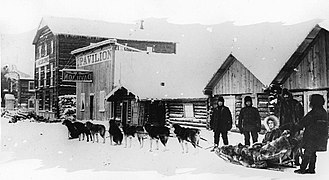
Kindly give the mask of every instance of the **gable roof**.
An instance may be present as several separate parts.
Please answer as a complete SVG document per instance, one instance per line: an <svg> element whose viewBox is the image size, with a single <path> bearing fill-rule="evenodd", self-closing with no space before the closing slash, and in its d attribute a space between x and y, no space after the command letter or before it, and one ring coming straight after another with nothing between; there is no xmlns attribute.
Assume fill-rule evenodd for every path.
<svg viewBox="0 0 329 180"><path fill-rule="evenodd" d="M204 90L204 94L212 94L207 91L212 91L212 89L216 86L218 82L224 75L227 71L232 65L232 64L236 62L240 64L240 66L241 66L251 73L261 85L264 86L259 79L252 74L244 65L231 54L230 54L223 63L217 71L212 77L208 83L205 87Z"/></svg>
<svg viewBox="0 0 329 180"><path fill-rule="evenodd" d="M310 47L320 32L320 31L324 31L328 33L328 30L327 30L319 25L316 25L309 33L304 40L298 47L297 49L291 56L287 61L279 72L273 80L271 84L278 84L280 85L284 83L294 71L295 68L300 64L303 59L302 57L305 55L305 51Z"/></svg>
<svg viewBox="0 0 329 180"><path fill-rule="evenodd" d="M210 90L215 86L219 79L223 78L222 77L228 69L234 62L235 61L239 61L231 54L230 54L223 63L217 71L210 80L204 89L204 91L209 90Z"/></svg>

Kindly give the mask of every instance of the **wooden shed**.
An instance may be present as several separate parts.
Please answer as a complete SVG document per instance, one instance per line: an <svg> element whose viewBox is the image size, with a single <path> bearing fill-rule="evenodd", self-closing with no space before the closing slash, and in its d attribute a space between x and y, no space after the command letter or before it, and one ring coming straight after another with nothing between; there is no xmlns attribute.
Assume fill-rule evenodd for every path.
<svg viewBox="0 0 329 180"><path fill-rule="evenodd" d="M309 33L305 38L303 42L299 45L296 51L290 57L274 79L273 78L272 84L279 85L290 90L293 94L295 98L299 100L304 106L304 113L306 113L310 110L309 107L309 96L315 93L322 94L326 100L324 107L328 110L329 75L329 34L328 30L324 28L317 24Z"/></svg>
<svg viewBox="0 0 329 180"><path fill-rule="evenodd" d="M268 99L266 94L263 93L264 84L256 77L238 60L231 54L230 54L217 71L213 76L204 89L204 94L209 97L209 105L215 95L220 95L224 97L225 102L225 106L229 107L233 117L235 117L233 128L237 123L239 114L241 109L244 105L244 97L248 95L252 97L253 105L258 108L263 119L268 115L267 102Z"/></svg>

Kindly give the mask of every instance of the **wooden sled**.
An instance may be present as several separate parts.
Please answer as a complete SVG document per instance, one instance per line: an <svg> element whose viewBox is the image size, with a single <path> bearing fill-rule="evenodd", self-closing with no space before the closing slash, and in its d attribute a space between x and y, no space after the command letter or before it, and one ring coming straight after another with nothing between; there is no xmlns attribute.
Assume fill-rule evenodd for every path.
<svg viewBox="0 0 329 180"><path fill-rule="evenodd" d="M284 169L294 167L293 164L294 161L290 159L283 159L282 161L282 158L287 157L287 154L285 154L290 152L288 151L282 151L271 156L263 156L261 157L259 162L261 162L261 163L256 165L254 164L251 165L244 162L236 159L220 151L220 149L216 149L215 152L220 158L227 162L238 165L241 165L245 167L251 168L264 169L278 171L284 171Z"/></svg>

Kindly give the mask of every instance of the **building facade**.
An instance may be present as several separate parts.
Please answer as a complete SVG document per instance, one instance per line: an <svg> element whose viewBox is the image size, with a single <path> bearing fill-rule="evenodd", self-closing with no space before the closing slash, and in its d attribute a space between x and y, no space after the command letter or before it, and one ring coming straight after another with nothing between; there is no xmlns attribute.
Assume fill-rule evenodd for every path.
<svg viewBox="0 0 329 180"><path fill-rule="evenodd" d="M282 68L272 82L273 85L278 85L291 91L295 99L302 103L304 107L304 113L306 114L310 109L309 104L310 96L315 93L323 95L326 101L323 107L327 110L329 110L328 103L329 81L329 34L328 30L318 25L316 25L310 32L294 53L290 57Z"/></svg>
<svg viewBox="0 0 329 180"><path fill-rule="evenodd" d="M244 96L252 96L253 105L259 109L262 119L266 117L269 114L267 106L268 100L268 96L263 91L264 84L257 78L239 61L231 54L230 54L217 71L213 76L204 89L204 94L209 97L208 106L211 106L214 97L219 95L223 97L225 101L225 105L229 108L232 114L232 117L236 117L233 121L233 128L235 128L237 124L240 111L242 107L244 107ZM209 114L208 116L208 122L210 119Z"/></svg>

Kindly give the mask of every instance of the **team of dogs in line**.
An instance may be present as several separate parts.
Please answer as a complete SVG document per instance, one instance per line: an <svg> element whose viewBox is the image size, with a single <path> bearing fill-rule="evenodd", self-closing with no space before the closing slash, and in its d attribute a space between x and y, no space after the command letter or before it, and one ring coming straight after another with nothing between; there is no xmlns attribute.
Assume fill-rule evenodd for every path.
<svg viewBox="0 0 329 180"><path fill-rule="evenodd" d="M144 141L149 135L150 139L150 151L152 151L153 141L157 142L156 143L156 150L159 150L158 140L163 144L165 148L164 150L167 150L166 146L170 135L170 128L166 126L157 126L147 123L143 126L131 125L122 125L122 131L114 120L109 120L109 131L110 144L114 146L113 142L117 145L121 145L124 137L125 147L127 147L129 139L129 147L131 147L132 138L137 136L138 141L142 149L144 145ZM84 123L76 121L71 121L66 119L61 123L68 128L68 138L71 139L77 138L84 140L86 135L88 143L90 139L93 142L99 142L99 136L103 139L103 143L105 143L105 138L106 129L103 124L95 124L89 121ZM195 128L182 127L178 124L170 124L174 128L174 132L182 148L182 152L188 153L188 142L192 144L194 148L199 147L199 143L200 139L204 139L200 137L200 130Z"/></svg>

